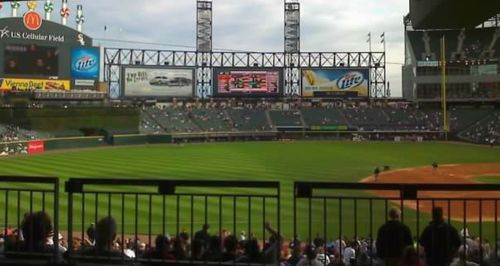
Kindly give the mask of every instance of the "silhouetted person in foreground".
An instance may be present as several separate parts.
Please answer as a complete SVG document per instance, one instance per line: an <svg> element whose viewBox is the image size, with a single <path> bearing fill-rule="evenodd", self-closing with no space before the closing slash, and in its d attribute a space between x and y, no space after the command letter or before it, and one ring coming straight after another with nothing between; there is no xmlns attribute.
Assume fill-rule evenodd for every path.
<svg viewBox="0 0 500 266"><path fill-rule="evenodd" d="M61 262L62 260L61 252L58 251L56 257L54 257L56 247L55 247L53 242L48 240L52 240L54 234L51 219L48 214L42 211L34 213L26 213L20 227L21 230L22 240L16 239L9 239L5 249L7 257L27 259L48 260L52 263ZM24 252L17 254L9 252Z"/></svg>
<svg viewBox="0 0 500 266"><path fill-rule="evenodd" d="M424 248L425 252L426 262L428 266L436 266L447 265L451 262L461 243L458 231L452 226L444 222L443 215L443 211L441 207L434 207L432 210L432 220L429 225L425 228L420 237L419 242Z"/></svg>
<svg viewBox="0 0 500 266"><path fill-rule="evenodd" d="M117 225L113 217L108 216L98 221L95 226L95 246L84 252L84 255L88 256L107 257L124 257L120 250L117 249L113 246L116 236Z"/></svg>
<svg viewBox="0 0 500 266"><path fill-rule="evenodd" d="M411 232L409 228L405 224L401 223L401 211L397 208L391 208L388 214L389 220L379 228L376 241L376 249L378 257L384 261L383 265L392 266L397 266L399 263L403 253L404 248L413 244Z"/></svg>

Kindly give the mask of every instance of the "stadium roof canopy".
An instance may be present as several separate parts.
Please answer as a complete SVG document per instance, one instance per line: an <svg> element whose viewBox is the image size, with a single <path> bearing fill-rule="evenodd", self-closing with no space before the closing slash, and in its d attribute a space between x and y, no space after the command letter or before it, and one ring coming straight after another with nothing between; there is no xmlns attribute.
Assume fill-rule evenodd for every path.
<svg viewBox="0 0 500 266"><path fill-rule="evenodd" d="M500 13L500 0L410 0L410 16L414 29L440 29L471 28L476 26L496 15Z"/></svg>

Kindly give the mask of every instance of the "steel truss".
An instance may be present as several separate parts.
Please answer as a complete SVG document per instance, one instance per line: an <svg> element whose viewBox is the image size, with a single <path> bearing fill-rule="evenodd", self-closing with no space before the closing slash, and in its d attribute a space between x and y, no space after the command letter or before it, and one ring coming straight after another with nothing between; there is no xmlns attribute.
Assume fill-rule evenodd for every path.
<svg viewBox="0 0 500 266"><path fill-rule="evenodd" d="M386 97L385 62L385 52L306 52L294 53L272 52L205 52L161 50L147 50L112 48L104 48L104 71L105 81L109 83L109 92L110 98L120 98L120 87L121 83L120 74L122 65L135 65L168 67L192 67L196 69L196 97L205 98L212 95L212 78L213 68L220 67L246 67L250 68L275 67L284 69L284 92L286 96L301 95L301 69L306 68L353 68L366 67L370 68L371 77L370 84L370 94L372 98Z"/></svg>

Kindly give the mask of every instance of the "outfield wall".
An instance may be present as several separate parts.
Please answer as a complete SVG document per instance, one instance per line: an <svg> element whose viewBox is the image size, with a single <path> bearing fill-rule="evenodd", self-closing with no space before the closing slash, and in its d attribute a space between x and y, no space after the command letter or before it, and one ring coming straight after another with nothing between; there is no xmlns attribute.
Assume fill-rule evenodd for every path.
<svg viewBox="0 0 500 266"><path fill-rule="evenodd" d="M140 110L136 108L89 107L68 108L43 107L45 108L0 108L0 123L5 124L12 124L27 129L54 134L56 137L92 135L101 135L102 131L107 131L113 134L125 134L138 133L138 126L140 123Z"/></svg>

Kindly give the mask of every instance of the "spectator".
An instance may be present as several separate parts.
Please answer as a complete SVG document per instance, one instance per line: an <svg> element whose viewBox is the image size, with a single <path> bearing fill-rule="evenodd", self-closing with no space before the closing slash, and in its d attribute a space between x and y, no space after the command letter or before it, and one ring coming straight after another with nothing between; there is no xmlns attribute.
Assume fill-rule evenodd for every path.
<svg viewBox="0 0 500 266"><path fill-rule="evenodd" d="M419 257L414 247L412 246L408 246L404 248L403 254L399 266L425 266L425 263L419 259Z"/></svg>
<svg viewBox="0 0 500 266"><path fill-rule="evenodd" d="M457 230L452 226L444 222L443 215L443 211L441 207L436 207L432 209L432 220L429 225L425 228L420 237L419 242L424 248L427 266L435 266L448 265L452 260L457 250L461 243Z"/></svg>
<svg viewBox="0 0 500 266"><path fill-rule="evenodd" d="M302 258L297 264L297 266L323 266L327 264L323 264L321 261L317 260L317 256L316 251L312 245L307 245L305 249L305 257Z"/></svg>
<svg viewBox="0 0 500 266"><path fill-rule="evenodd" d="M282 245L282 243L283 237L273 228L272 227L268 221L264 225L265 229L270 233L270 235L267 248L264 251L264 259L265 259L267 263L275 263L280 257L280 249Z"/></svg>
<svg viewBox="0 0 500 266"><path fill-rule="evenodd" d="M398 265L403 253L404 248L413 244L410 230L407 226L400 222L401 216L401 211L397 208L391 208L388 214L389 220L379 228L376 241L376 249L378 257L384 261L384 264L389 266Z"/></svg>
<svg viewBox="0 0 500 266"><path fill-rule="evenodd" d="M303 245L302 247L302 243L296 236L293 241L289 243L289 248L292 249L292 253L290 257L288 258L287 263L290 265L295 265L303 258L302 251Z"/></svg>
<svg viewBox="0 0 500 266"><path fill-rule="evenodd" d="M351 241L347 247L344 250L343 254L342 254L344 258L343 259L344 265L348 266L353 265L355 265L356 255L356 250L357 242L355 241Z"/></svg>
<svg viewBox="0 0 500 266"><path fill-rule="evenodd" d="M206 248L207 248L210 238L210 236L208 232L209 226L208 224L205 224L201 227L203 228L199 231L195 232L194 237L194 241L196 241L196 240Z"/></svg>
<svg viewBox="0 0 500 266"><path fill-rule="evenodd" d="M86 233L89 241L93 246L95 243L95 227L94 223L91 223L89 227L87 228Z"/></svg>
<svg viewBox="0 0 500 266"><path fill-rule="evenodd" d="M262 257L259 250L259 246L257 241L256 239L252 237L246 243L245 248L244 255L238 258L237 261L238 262L254 263L258 263L262 262Z"/></svg>
<svg viewBox="0 0 500 266"><path fill-rule="evenodd" d="M222 261L225 262L231 262L236 260L238 254L237 253L238 240L237 239L234 235L228 235L224 240L224 247L225 251L222 255Z"/></svg>
<svg viewBox="0 0 500 266"><path fill-rule="evenodd" d="M109 216L99 220L95 226L95 246L91 248L84 252L85 255L95 256L112 257L125 257L122 253L114 247L113 243L116 237L116 229L117 227L114 218Z"/></svg>
<svg viewBox="0 0 500 266"><path fill-rule="evenodd" d="M205 253L203 259L207 261L219 261L222 259L221 244L221 238L218 236L213 235L215 236L210 237L208 248L208 249Z"/></svg>
<svg viewBox="0 0 500 266"><path fill-rule="evenodd" d="M51 252L53 247L47 244L47 239L50 235L52 231L52 226L50 217L44 212L40 211L40 212L33 213L26 215L21 225L22 234L24 241L21 245L21 251L38 252Z"/></svg>
<svg viewBox="0 0 500 266"><path fill-rule="evenodd" d="M480 265L468 259L471 257L469 247L466 245L461 245L458 251L458 255L453 261L450 265L451 266L478 266Z"/></svg>

